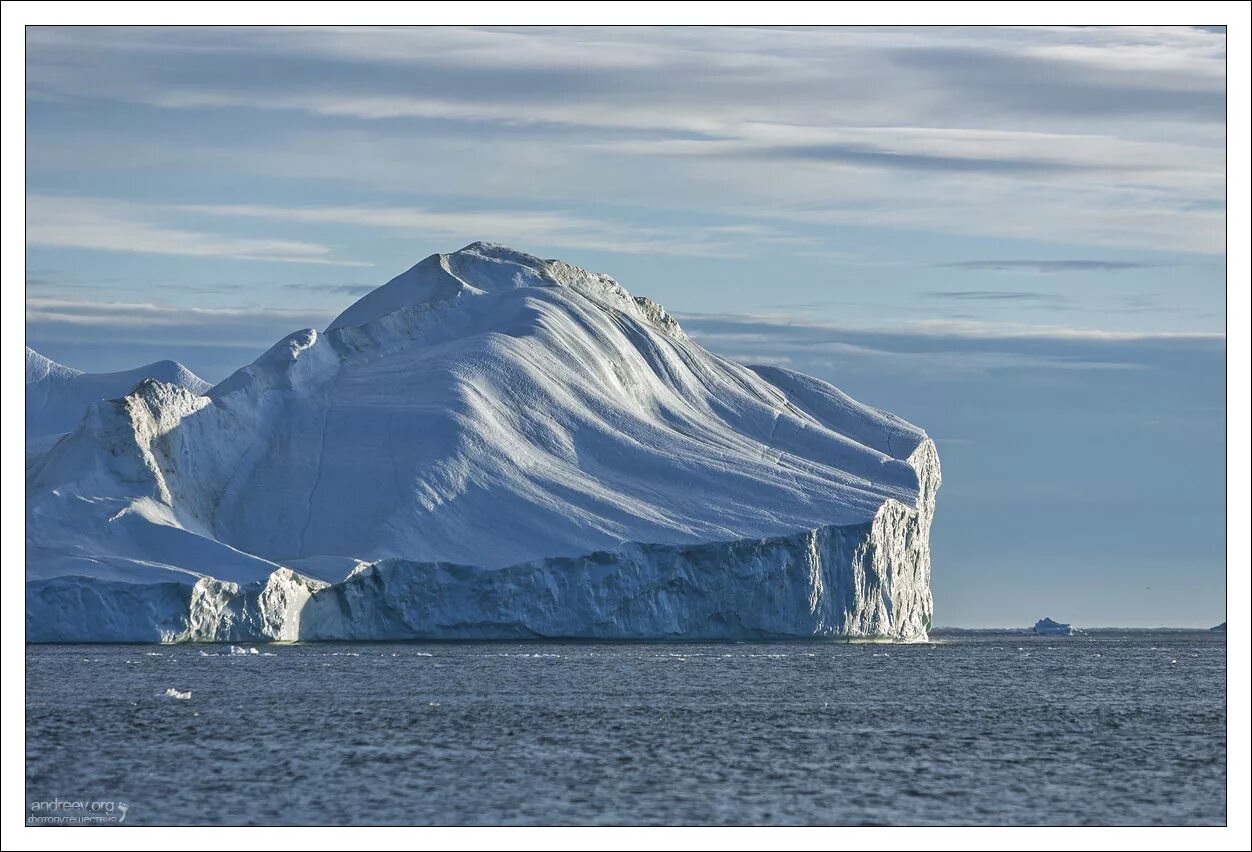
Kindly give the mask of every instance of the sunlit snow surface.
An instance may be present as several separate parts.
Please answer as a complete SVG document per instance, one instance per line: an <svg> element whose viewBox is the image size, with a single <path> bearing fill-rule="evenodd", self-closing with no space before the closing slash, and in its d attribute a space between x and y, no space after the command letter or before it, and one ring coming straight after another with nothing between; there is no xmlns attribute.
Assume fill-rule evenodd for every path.
<svg viewBox="0 0 1252 852"><path fill-rule="evenodd" d="M664 309L598 274L484 243L433 256L350 306L325 332L298 331L207 392L148 380L123 399L94 403L75 431L27 464L27 637L35 641L166 641L180 639L643 637L730 638L850 634L922 639L931 619L929 527L940 476L935 447L920 428L855 402L829 384L782 369L738 366L693 344Z"/></svg>

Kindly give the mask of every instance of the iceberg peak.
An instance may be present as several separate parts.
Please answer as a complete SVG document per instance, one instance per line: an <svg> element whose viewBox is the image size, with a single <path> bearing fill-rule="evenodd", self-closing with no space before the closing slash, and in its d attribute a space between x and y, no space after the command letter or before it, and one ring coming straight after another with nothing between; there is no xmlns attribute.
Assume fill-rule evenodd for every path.
<svg viewBox="0 0 1252 852"><path fill-rule="evenodd" d="M466 297L503 296L523 289L542 290L569 289L603 307L623 311L659 327L671 336L686 338L676 320L658 303L646 297L635 297L610 276L590 271L559 260L543 259L496 243L477 241L451 253L430 255L377 289L369 292L347 308L326 327L327 332L369 325L389 315L414 310L422 312L459 303Z"/></svg>
<svg viewBox="0 0 1252 852"><path fill-rule="evenodd" d="M50 376L58 378L69 378L81 374L81 371L66 366L53 361L30 347L26 345L25 354L25 381L27 385L44 380Z"/></svg>
<svg viewBox="0 0 1252 852"><path fill-rule="evenodd" d="M453 253L430 255L380 287L368 293L346 309L327 327L327 331L368 324L386 315L403 309L452 301L465 294L484 295L529 286L557 286L558 282L549 271L550 262L494 243L474 242Z"/></svg>

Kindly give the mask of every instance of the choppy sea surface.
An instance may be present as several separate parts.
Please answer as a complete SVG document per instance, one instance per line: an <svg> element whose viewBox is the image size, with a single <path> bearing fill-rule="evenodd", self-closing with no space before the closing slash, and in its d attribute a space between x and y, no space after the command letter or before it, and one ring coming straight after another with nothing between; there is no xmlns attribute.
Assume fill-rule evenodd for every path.
<svg viewBox="0 0 1252 852"><path fill-rule="evenodd" d="M230 646L28 646L26 652L26 798L28 823L118 824L1223 824L1226 820L1226 646L1224 634L1139 632L1067 637L980 633L936 636L930 644L337 644Z"/></svg>

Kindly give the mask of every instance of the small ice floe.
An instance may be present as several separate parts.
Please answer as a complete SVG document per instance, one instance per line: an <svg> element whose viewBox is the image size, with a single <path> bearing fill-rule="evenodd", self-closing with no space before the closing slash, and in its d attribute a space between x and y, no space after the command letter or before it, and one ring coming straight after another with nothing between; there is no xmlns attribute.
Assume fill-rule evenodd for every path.
<svg viewBox="0 0 1252 852"><path fill-rule="evenodd" d="M259 656L260 653L256 647L246 647L231 645L224 650L216 651L207 651L202 649L198 652L200 657L229 656Z"/></svg>
<svg viewBox="0 0 1252 852"><path fill-rule="evenodd" d="M261 652L257 647L247 647L231 645L224 649L213 651L199 650L198 654L202 657L218 657L222 656L233 657L276 656L273 652Z"/></svg>
<svg viewBox="0 0 1252 852"><path fill-rule="evenodd" d="M192 691L181 691L172 687L166 690L159 696L177 700L190 700L192 696Z"/></svg>

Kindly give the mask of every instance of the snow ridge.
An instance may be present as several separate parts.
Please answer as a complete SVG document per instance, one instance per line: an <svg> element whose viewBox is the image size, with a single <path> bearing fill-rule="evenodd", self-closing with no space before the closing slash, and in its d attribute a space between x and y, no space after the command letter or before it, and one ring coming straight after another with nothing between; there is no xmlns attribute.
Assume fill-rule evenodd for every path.
<svg viewBox="0 0 1252 852"><path fill-rule="evenodd" d="M25 371L26 437L28 456L48 449L55 441L78 425L89 405L98 401L120 397L131 391L140 381L150 378L181 387L195 394L201 394L209 388L209 384L178 362L163 360L129 370L111 373L84 373L51 360L26 346Z"/></svg>

